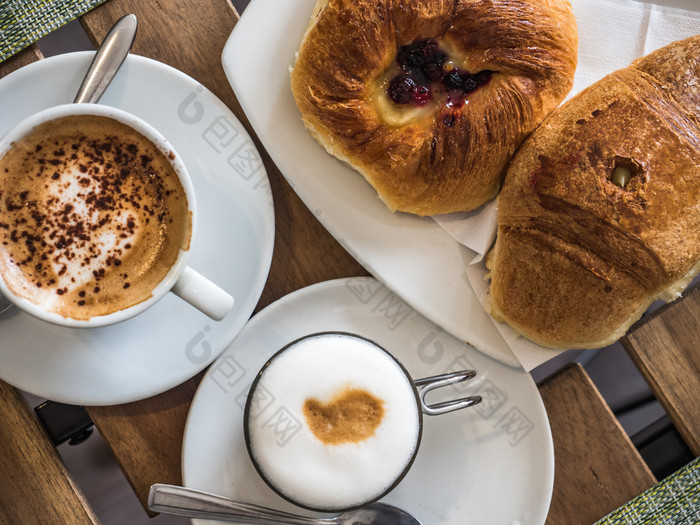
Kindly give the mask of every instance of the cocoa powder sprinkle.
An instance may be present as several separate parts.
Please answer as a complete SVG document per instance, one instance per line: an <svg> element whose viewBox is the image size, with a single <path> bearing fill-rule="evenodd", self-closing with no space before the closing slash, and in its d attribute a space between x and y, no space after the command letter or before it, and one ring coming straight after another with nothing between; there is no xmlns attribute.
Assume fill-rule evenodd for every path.
<svg viewBox="0 0 700 525"><path fill-rule="evenodd" d="M70 117L74 121L62 128L59 140L42 138L42 143L31 142L10 169L0 161L0 172L9 173L0 183L0 257L5 252L36 287L48 288L60 296L68 309L95 303L90 298L108 286L111 294L100 297L100 303L112 300L113 287L133 290L140 287L141 272L136 272L134 283L121 278L117 268L122 267L130 273L135 267L132 261L151 261L150 245L160 242L170 225L155 223L155 219L164 223L170 216L170 206L186 207L186 199L177 199L182 190L176 179L174 185L169 171L167 180L162 178L163 168L167 163L157 150L130 135L127 140L121 129L114 135L96 135L89 139L76 125L78 118ZM189 242L189 229L176 249L168 248L176 257L178 249ZM52 127L40 131L59 137ZM157 252L154 260L168 269L170 263L159 261ZM180 217L180 208L174 208L175 217Z"/></svg>

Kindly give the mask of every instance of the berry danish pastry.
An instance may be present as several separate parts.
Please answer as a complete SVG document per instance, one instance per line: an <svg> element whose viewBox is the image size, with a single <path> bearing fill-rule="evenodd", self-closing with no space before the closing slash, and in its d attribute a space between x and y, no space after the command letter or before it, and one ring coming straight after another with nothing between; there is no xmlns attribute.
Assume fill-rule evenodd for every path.
<svg viewBox="0 0 700 525"><path fill-rule="evenodd" d="M291 75L292 91L306 127L328 152L352 166L363 175L390 209L426 216L475 209L498 193L506 166L521 142L564 98L572 86L577 56L577 29L568 0L318 0Z"/></svg>

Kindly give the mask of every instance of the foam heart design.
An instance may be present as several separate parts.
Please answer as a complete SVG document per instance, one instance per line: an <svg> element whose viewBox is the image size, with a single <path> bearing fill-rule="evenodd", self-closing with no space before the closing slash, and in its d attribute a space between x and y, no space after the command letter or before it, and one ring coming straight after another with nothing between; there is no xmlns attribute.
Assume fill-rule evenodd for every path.
<svg viewBox="0 0 700 525"><path fill-rule="evenodd" d="M347 443L358 443L371 437L379 426L384 416L385 410L383 401L364 390L348 388L339 393L326 403L314 398L307 399L304 404L304 414L308 425L313 434L322 442L329 445L337 445Z"/></svg>

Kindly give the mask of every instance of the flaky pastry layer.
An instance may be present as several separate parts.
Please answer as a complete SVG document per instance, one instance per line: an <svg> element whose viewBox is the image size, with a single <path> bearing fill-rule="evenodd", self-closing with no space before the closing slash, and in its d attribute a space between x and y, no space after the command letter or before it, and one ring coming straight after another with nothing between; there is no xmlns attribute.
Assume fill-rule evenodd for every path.
<svg viewBox="0 0 700 525"><path fill-rule="evenodd" d="M493 315L537 343L554 348L591 348L609 345L623 335L655 299L674 300L700 271L700 34L658 50L594 84L554 111L522 145L510 166L499 198L498 235L487 263L491 273L490 304Z"/></svg>

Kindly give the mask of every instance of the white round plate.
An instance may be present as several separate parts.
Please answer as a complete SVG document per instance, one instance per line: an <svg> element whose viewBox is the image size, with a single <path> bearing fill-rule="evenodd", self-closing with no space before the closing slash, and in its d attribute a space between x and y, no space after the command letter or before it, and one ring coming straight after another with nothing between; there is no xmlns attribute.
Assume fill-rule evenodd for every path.
<svg viewBox="0 0 700 525"><path fill-rule="evenodd" d="M68 329L39 321L13 308L0 315L0 378L27 392L56 401L84 405L106 405L128 402L154 395L186 381L212 362L242 329L258 302L270 267L274 238L274 212L267 174L255 146L238 120L220 100L190 77L166 65L143 57L130 55L99 102L129 111L153 125L169 140L184 161L193 180L199 213L189 265L229 292L236 299L231 313L217 323L171 294L134 319L108 327L96 329ZM61 55L36 62L0 79L0 136L20 120L46 107L72 101L94 52L81 52Z"/></svg>
<svg viewBox="0 0 700 525"><path fill-rule="evenodd" d="M207 371L191 405L184 436L182 463L183 480L186 486L291 512L309 514L280 498L258 476L247 455L243 433L243 409L250 384L260 368L273 353L299 336L326 330L348 331L373 339L397 356L415 379L472 367L479 372L474 379L430 400L479 393L484 401L475 407L445 415L424 418L423 440L414 464L406 478L383 501L404 508L425 524L461 525L465 523L530 525L545 523L553 488L554 460L550 428L539 392L529 373L494 360L459 341L422 316L375 279L364 277L334 280L298 290L259 312ZM261 408L270 425L275 425L280 446L292 440L299 423L275 403ZM194 521L202 525L212 522Z"/></svg>

